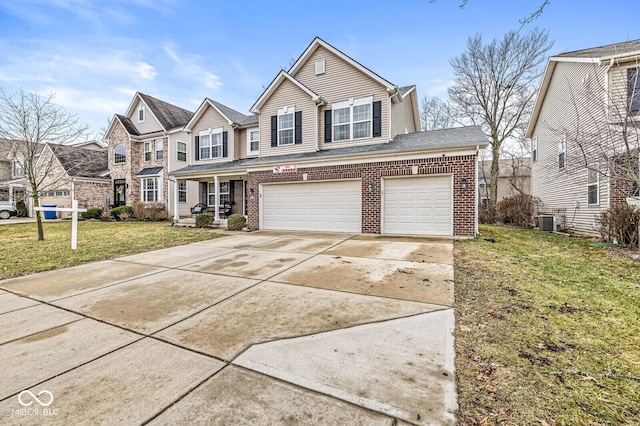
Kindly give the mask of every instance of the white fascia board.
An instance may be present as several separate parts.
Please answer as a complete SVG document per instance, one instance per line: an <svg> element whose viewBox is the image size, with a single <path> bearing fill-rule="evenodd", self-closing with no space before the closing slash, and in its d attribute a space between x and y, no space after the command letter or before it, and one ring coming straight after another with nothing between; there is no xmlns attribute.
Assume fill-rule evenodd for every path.
<svg viewBox="0 0 640 426"><path fill-rule="evenodd" d="M201 117L203 115L207 105L210 105L209 100L208 98L205 98L189 121L184 127L183 130L187 132L190 132L192 128L195 124Z"/></svg>
<svg viewBox="0 0 640 426"><path fill-rule="evenodd" d="M548 90L557 61L553 60L553 58L550 58L545 69L543 80L541 84L527 129L526 128L525 138L531 138L534 130L546 95Z"/></svg>
<svg viewBox="0 0 640 426"><path fill-rule="evenodd" d="M207 100L210 106L216 111L225 119L227 120L228 124L230 126L234 124L234 122L228 117L214 104L207 98Z"/></svg>
<svg viewBox="0 0 640 426"><path fill-rule="evenodd" d="M273 93L277 89L284 79L288 79L290 81L310 96L314 102L318 102L320 100L320 96L312 91L301 83L296 79L285 71L281 70L280 72L256 102L250 109L250 112L256 114L260 112L260 108Z"/></svg>
<svg viewBox="0 0 640 426"><path fill-rule="evenodd" d="M594 63L599 64L602 62L602 58L585 58L557 56L554 56L549 58L549 62L553 61L554 62L564 62L585 63Z"/></svg>
<svg viewBox="0 0 640 426"><path fill-rule="evenodd" d="M226 169L219 171L214 170L202 171L197 171L185 173L179 173L169 172L169 176L173 176L179 179L185 179L189 180L189 178L204 179L209 178L213 176L243 176L247 174L247 168L237 168L235 169Z"/></svg>
<svg viewBox="0 0 640 426"><path fill-rule="evenodd" d="M122 123L119 118L117 114L114 114L113 118L110 123L103 139L109 139L108 135L110 135L111 131L112 131L114 126L115 126L116 120L120 123L125 130L126 133L126 128Z"/></svg>
<svg viewBox="0 0 640 426"><path fill-rule="evenodd" d="M131 119L131 115L133 112L134 106L137 104L136 99L143 103L146 111L150 112L152 116L156 122L162 129L164 131L168 131L162 125L153 112L153 110L144 101L140 95L140 92L136 92L129 107L126 112L125 116ZM146 122L146 118L145 116L145 120Z"/></svg>
<svg viewBox="0 0 640 426"><path fill-rule="evenodd" d="M416 86L414 85L403 95L402 96L403 99L407 96L409 95L416 90Z"/></svg>
<svg viewBox="0 0 640 426"><path fill-rule="evenodd" d="M309 46L292 66L289 71L290 74L294 76L320 45L342 59L371 78L387 88L387 90L393 90L396 86L373 72L356 61L328 43L318 37L316 37Z"/></svg>

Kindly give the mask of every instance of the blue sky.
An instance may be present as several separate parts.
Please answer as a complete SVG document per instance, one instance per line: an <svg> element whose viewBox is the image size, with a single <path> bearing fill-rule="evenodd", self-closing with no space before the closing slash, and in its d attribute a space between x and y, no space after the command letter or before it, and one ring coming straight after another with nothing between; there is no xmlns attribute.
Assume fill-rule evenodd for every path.
<svg viewBox="0 0 640 426"><path fill-rule="evenodd" d="M419 96L444 96L453 76L448 60L464 51L467 38L479 32L488 40L520 27L519 21L538 8L542 0L471 0L461 9L462 0L350 1L327 0L318 2L280 0L276 2L248 1L130 0L0 0L0 86L7 94L22 89L42 94L55 93L57 102L97 131L115 113L124 113L136 90L194 111L206 96L245 113L280 70L289 66L317 35L388 80L401 86L416 83ZM628 0L590 1L552 0L540 18L522 30L536 26L547 29L555 43L552 54L640 38L637 18L640 14L640 2Z"/></svg>

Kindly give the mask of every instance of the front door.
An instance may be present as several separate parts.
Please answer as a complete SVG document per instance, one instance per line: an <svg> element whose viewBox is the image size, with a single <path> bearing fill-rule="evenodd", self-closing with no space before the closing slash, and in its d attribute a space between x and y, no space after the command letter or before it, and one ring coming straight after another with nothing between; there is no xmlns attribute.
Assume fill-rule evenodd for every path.
<svg viewBox="0 0 640 426"><path fill-rule="evenodd" d="M126 179L115 179L114 182L114 198L113 207L117 207L126 205Z"/></svg>

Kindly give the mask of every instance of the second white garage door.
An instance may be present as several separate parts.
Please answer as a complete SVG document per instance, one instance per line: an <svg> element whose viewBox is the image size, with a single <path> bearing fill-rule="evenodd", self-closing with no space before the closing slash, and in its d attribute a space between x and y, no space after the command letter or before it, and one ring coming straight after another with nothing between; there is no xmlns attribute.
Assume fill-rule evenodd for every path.
<svg viewBox="0 0 640 426"><path fill-rule="evenodd" d="M262 188L261 211L261 229L268 230L289 230L312 231L347 232L360 233L362 228L361 219L361 180L347 181L310 182L279 184L264 184Z"/></svg>
<svg viewBox="0 0 640 426"><path fill-rule="evenodd" d="M411 235L444 236L452 236L452 199L451 176L430 176L428 177L413 177L391 178L384 179L383 234Z"/></svg>

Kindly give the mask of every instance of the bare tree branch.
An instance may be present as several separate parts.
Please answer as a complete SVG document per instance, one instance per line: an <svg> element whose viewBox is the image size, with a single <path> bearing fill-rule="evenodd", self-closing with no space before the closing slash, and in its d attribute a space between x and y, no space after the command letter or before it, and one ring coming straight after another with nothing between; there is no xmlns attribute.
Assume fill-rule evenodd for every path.
<svg viewBox="0 0 640 426"><path fill-rule="evenodd" d="M452 117L448 102L436 97L423 96L420 106L420 117L421 127L423 131L451 128L455 122L454 118Z"/></svg>

